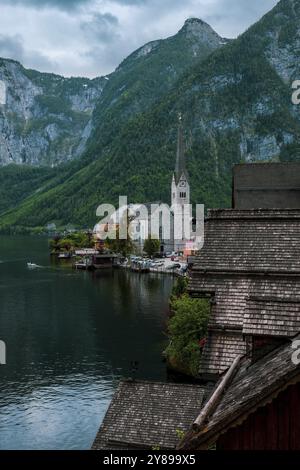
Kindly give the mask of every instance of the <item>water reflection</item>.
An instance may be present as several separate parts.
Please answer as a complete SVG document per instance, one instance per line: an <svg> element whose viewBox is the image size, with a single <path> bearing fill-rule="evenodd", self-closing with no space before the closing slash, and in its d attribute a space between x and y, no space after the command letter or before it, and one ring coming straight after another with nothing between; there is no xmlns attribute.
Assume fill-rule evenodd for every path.
<svg viewBox="0 0 300 470"><path fill-rule="evenodd" d="M89 448L117 383L120 377L130 375L130 362L136 359L139 363L138 378L165 380L165 367L161 360L161 351L164 340L163 332L164 315L168 308L168 298L173 282L171 278L125 272L121 270L97 273L78 272L52 265L47 253L47 239L19 237L14 238L0 237L0 337L7 343L7 366L0 366L0 448L29 448ZM25 267L28 260L43 266L43 269L30 271Z"/></svg>

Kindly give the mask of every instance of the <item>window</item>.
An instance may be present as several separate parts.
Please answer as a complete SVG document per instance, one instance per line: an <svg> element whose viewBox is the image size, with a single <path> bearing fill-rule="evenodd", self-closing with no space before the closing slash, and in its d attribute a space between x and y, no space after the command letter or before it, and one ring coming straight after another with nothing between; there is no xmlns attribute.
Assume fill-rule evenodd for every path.
<svg viewBox="0 0 300 470"><path fill-rule="evenodd" d="M180 198L186 198L186 192L180 192Z"/></svg>

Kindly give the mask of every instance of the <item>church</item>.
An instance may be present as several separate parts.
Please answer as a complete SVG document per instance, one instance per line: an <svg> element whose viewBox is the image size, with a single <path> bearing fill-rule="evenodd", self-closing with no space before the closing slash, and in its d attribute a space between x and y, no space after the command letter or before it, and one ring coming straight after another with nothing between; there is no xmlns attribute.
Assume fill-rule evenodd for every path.
<svg viewBox="0 0 300 470"><path fill-rule="evenodd" d="M137 251L142 254L145 240L150 236L160 240L160 253L174 252L181 253L188 255L193 251L194 242L189 238L185 237L183 226L189 227L192 216L189 211L183 209L190 204L190 186L188 173L186 167L186 149L184 139L184 131L183 127L182 116L179 114L176 161L171 183L171 210L165 203L158 201L150 203L138 204L131 204L121 207L111 215L111 220L105 223L114 227L119 224L126 210L133 218L131 225L132 232L131 236L136 246ZM94 233L97 238L101 240L103 232L103 223L99 222L94 229ZM168 225L163 216L167 206L168 208ZM153 224L153 219L158 222ZM145 207L147 209L145 214L144 212Z"/></svg>
<svg viewBox="0 0 300 470"><path fill-rule="evenodd" d="M172 179L171 188L171 205L173 209L173 236L174 252L184 252L187 248L186 244L190 241L185 239L183 233L181 239L175 235L174 225L177 215L182 218L182 227L184 223L184 219L183 210L184 206L190 204L190 188L189 179L186 167L186 152L183 133L182 116L179 114L179 121L178 134L177 147L176 164Z"/></svg>
<svg viewBox="0 0 300 470"><path fill-rule="evenodd" d="M188 173L186 167L186 149L184 139L184 132L182 118L180 113L179 118L177 142L177 148L175 168L172 176L171 187L171 196L170 200L171 204L170 223L168 236L164 231L168 232L163 221L162 212L165 205L163 202L147 203L146 206L149 214L147 219L139 218L137 233L142 234L138 239L140 251L142 251L145 238L143 235L146 234L156 237L160 240L160 253L174 252L188 254L193 251L194 241L189 239L185 238L183 230L184 224L189 225L191 221L191 215L184 212L184 207L190 204L190 186ZM151 223L151 216L160 220L158 225L155 229ZM176 230L176 223L179 225L178 230ZM153 212L153 206L157 208Z"/></svg>

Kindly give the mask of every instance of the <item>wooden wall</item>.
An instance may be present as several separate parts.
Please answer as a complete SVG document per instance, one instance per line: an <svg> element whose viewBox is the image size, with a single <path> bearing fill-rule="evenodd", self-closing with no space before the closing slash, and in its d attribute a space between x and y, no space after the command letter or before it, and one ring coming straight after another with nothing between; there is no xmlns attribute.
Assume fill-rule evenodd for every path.
<svg viewBox="0 0 300 470"><path fill-rule="evenodd" d="M282 391L273 402L258 410L247 418L243 424L235 428L229 429L226 434L221 435L217 443L217 450L300 450L300 383L289 386L283 393Z"/></svg>

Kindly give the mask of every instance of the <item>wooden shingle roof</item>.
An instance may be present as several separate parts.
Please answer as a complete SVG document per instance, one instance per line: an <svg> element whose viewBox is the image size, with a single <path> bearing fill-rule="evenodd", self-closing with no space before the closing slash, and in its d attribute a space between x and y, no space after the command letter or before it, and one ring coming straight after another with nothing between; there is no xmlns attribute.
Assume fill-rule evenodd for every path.
<svg viewBox="0 0 300 470"><path fill-rule="evenodd" d="M240 424L252 413L256 411L259 407L263 406L273 400L279 393L287 388L290 384L300 382L300 365L296 365L292 360L292 355L295 350L292 347L292 343L290 340L286 345L282 346L253 364L252 365L248 359L244 358L239 367L238 371L209 418L199 429L191 429L179 446L183 449L203 449L215 442L219 436L227 430ZM298 335L294 340L300 340L300 335Z"/></svg>
<svg viewBox="0 0 300 470"><path fill-rule="evenodd" d="M151 449L156 446L162 449L174 449L180 440L178 431L186 432L193 421L199 413L203 403L206 388L198 385L133 381L120 382L93 445L93 449Z"/></svg>
<svg viewBox="0 0 300 470"><path fill-rule="evenodd" d="M247 300L245 309L243 325L243 334L248 335L256 335L288 337L291 337L300 332L300 298L287 297L283 298L278 296L270 297L253 297Z"/></svg>
<svg viewBox="0 0 300 470"><path fill-rule="evenodd" d="M205 235L204 246L197 257L193 269L202 271L225 272L286 273L292 273L300 275L300 210L242 210L220 209L209 211L205 227Z"/></svg>
<svg viewBox="0 0 300 470"><path fill-rule="evenodd" d="M216 332L213 334L209 334L201 358L199 373L202 374L222 374L225 370L229 368L234 359L238 355L244 355L246 352L246 345L241 334L225 332Z"/></svg>
<svg viewBox="0 0 300 470"><path fill-rule="evenodd" d="M300 331L300 277L259 276L242 274L238 276L231 274L225 275L215 274L201 274L193 271L189 287L190 295L201 296L209 293L213 299L210 316L208 337L203 351L200 368L200 374L221 374L228 368L230 363L235 356L246 352L245 335L258 335L284 337L292 337Z"/></svg>
<svg viewBox="0 0 300 470"><path fill-rule="evenodd" d="M299 305L300 295L300 210L225 210L211 210L206 224L204 246L197 256L192 269L188 290L191 295L197 297L208 295L212 298L211 314L208 327L208 339L204 348L200 370L200 374L221 373L227 369L233 357L246 351L244 339L245 335L258 335L284 337L292 337L300 331Z"/></svg>

